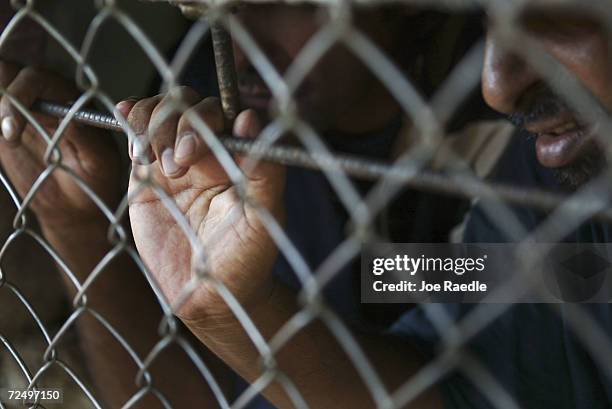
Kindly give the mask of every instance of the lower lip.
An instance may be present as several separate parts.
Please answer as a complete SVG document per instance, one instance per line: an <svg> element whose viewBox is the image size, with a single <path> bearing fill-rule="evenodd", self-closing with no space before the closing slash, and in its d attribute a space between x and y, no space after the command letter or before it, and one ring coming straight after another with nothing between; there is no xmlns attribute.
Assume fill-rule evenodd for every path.
<svg viewBox="0 0 612 409"><path fill-rule="evenodd" d="M560 135L550 134L539 134L536 143L536 151L539 162L545 167L554 168L558 168L568 166L577 160L590 140L587 135L584 129L577 129Z"/></svg>

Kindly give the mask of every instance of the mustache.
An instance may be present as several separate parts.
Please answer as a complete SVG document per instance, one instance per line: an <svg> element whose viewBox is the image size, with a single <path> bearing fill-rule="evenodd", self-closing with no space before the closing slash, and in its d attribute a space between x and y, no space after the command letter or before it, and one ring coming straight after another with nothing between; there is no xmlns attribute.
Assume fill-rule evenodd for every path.
<svg viewBox="0 0 612 409"><path fill-rule="evenodd" d="M563 112L572 111L565 102L550 90L544 90L531 95L525 103L523 103L521 109L509 115L508 118L511 123L517 127L524 128L530 123L550 118L558 115Z"/></svg>

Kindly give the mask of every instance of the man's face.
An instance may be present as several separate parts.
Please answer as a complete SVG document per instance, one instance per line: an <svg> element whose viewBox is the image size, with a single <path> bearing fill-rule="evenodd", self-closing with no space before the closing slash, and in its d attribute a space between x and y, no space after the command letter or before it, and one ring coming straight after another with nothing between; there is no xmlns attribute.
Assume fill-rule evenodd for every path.
<svg viewBox="0 0 612 409"><path fill-rule="evenodd" d="M488 104L498 111L509 115L512 122L536 136L536 151L539 162L544 166L555 169L562 183L575 187L587 181L600 171L606 163L601 148L593 138L594 124L588 124L572 111L565 102L553 93L540 76L518 57L505 51L494 37L489 35L483 75L483 94ZM592 17L581 14L575 10L534 10L525 13L521 19L524 30L539 42L542 47L580 81L601 103L608 111L612 113L612 68L609 35L605 28Z"/></svg>
<svg viewBox="0 0 612 409"><path fill-rule="evenodd" d="M367 132L381 128L398 113L398 106L382 85L360 60L345 47L337 45L330 49L308 74L294 95L300 115L319 130L352 133ZM313 6L293 6L278 4L264 4L250 5L246 4L239 7L236 12L237 17L279 73L283 75L311 37L323 26L328 18L321 10ZM270 92L255 68L235 43L235 54L241 100L245 108L253 108L265 116L268 112L271 99ZM392 49L397 38L395 23L386 19L382 13L370 12L357 19L358 27L385 51Z"/></svg>

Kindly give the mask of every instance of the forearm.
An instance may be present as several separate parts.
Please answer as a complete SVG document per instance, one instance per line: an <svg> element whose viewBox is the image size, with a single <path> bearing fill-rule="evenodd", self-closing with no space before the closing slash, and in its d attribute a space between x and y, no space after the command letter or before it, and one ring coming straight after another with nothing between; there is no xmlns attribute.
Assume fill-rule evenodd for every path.
<svg viewBox="0 0 612 409"><path fill-rule="evenodd" d="M376 407L371 394L346 353L326 325L320 321L315 321L299 332L275 354L278 367L295 385L308 405L313 408L349 407L359 409ZM230 366L248 381L253 383L261 374L261 356L237 319L232 319L228 317L209 317L199 322L185 322L195 335ZM417 352L407 344L390 343L386 338L360 336L353 334L379 374L388 390L393 391L418 371L422 363ZM284 324L299 311L294 293L277 282L267 301L249 310L249 315L265 339L269 341ZM294 407L280 383L275 382L264 391L264 395L278 408L285 409ZM407 407L423 409L440 409L442 405L435 391L429 391Z"/></svg>
<svg viewBox="0 0 612 409"><path fill-rule="evenodd" d="M142 360L161 338L157 331L162 316L162 312L148 283L133 261L125 253L121 253L106 266L87 291L87 306L101 315L122 335ZM87 311L78 318L76 325L92 378L105 401L113 408L121 407L138 390L135 380L138 367L116 339ZM153 384L165 394L174 407L216 407L216 402L205 382L185 353L174 346L162 352L151 368ZM43 228L46 237L51 245L61 256L80 282L84 282L96 266L112 248L107 239L108 223L95 222L90 225L65 229L55 228ZM154 397L149 395L135 407L150 408L162 407ZM62 274L71 300L77 292L66 274ZM207 363L212 363L217 374L222 370L216 360L206 356Z"/></svg>

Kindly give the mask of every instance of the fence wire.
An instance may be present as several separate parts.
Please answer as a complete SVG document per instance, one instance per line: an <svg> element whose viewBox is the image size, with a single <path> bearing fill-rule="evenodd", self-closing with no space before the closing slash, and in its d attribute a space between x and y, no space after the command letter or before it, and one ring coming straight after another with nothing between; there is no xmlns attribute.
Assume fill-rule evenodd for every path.
<svg viewBox="0 0 612 409"><path fill-rule="evenodd" d="M24 387L53 386L51 373L60 373L82 398L76 406L109 407L96 380L120 377L112 361L106 362L110 373L100 378L97 367L83 368L91 353L104 357L105 349L82 348L65 360L63 346L72 331L80 334L82 346L92 341L83 332L94 327L77 325L84 320L92 322L133 361L134 370L130 397L121 401L122 408L137 407L147 399L169 409L176 404L161 389L153 370L172 350L193 366L192 382L207 388L220 408L246 408L272 384L279 383L294 408L311 408L301 389L277 362L277 356L313 322L321 322L350 361L377 408L402 408L455 370L466 376L495 408L521 408L521 404L477 358L466 352L465 345L510 308L510 304L481 304L458 322L440 304L420 304L442 341L436 357L395 388L389 388L355 335L355 329L323 298L323 290L358 256L364 243L382 239L374 227L377 219L404 186L478 199L497 228L520 243L517 255L526 271L542 257L529 245L534 241L555 244L589 218L612 219L609 205L611 168L571 194L563 195L517 185L500 185L482 177L462 154L447 149L442 167L433 173L430 166L448 139L450 119L480 86L485 47L483 37L472 44L430 97L424 97L418 85L386 52L355 23L355 12L394 5L455 13L466 12L487 14L489 33L526 61L587 123L598 123L600 143L609 159L612 147L605 136L612 135L612 124L606 108L517 22L527 6L558 7L557 2L440 0L414 1L314 1L326 18L284 72L280 72L233 10L237 2L176 2L194 21L170 57L154 43L118 1L94 1L97 12L80 44L73 44L63 35L66 28L54 24L38 11L36 1L11 1L14 12L0 38L0 51L6 46L25 20L34 23L76 63L72 79L80 91L53 129L5 87L0 91L25 118L43 144L41 171L24 192L14 187L6 163L0 179L15 208L2 210L3 218L12 218L12 227L0 251L0 292L4 303L25 311L31 332L43 340L44 348L31 360L20 341L0 328L4 360L14 367ZM160 90L174 96L159 115L162 119L183 113L226 175L230 189L241 200L244 211L255 215L296 276L299 290L294 301L300 307L271 335L265 333L233 292L233 286L210 272L211 248L241 224L243 213L228 213L213 236L203 236L181 198L171 192L168 184L161 184L156 165L134 167L130 191L123 192L122 200L108 202L66 158L62 142L76 119L92 105L114 112L117 101L100 86L99 76L89 63L100 29L111 20L138 43L161 79ZM336 45L343 45L376 76L401 108L410 145L392 162L381 164L367 157L349 159L330 149L320 131L297 111L296 93L318 62ZM222 136L192 109L181 88L182 75L200 46L210 35L210 22L226 29L272 94L273 116L260 132L256 150L251 143L230 151ZM320 265L312 265L265 202L259 203L251 197L253 181L247 177L263 158L294 166L307 166L322 172L348 216L346 235ZM217 294L244 330L261 359L250 364L258 374L240 393L231 393L202 348L185 331L178 317L204 286ZM89 271L74 271L69 262L71 246L56 247L40 230L30 207L58 175L76 184L72 191L89 198L107 222L101 242L107 246ZM111 266L126 258L147 282L158 305L156 344L134 347L135 340L113 326L114 319L98 311L97 284ZM144 192L164 209L164 222L175 225L169 234L181 237L189 248L191 273L183 282L171 272L177 265L149 265L136 248L131 229L125 227L130 205ZM41 318L35 294L28 294L16 284L19 274L6 261L10 252L25 237L38 254L45 253L57 268L72 297L70 311L58 325ZM587 351L599 362L612 363L612 348L603 328L580 305L563 308L566 320ZM612 31L612 8L607 1L561 2L595 19ZM525 203L551 211L548 217L535 231L529 231L514 214L512 205ZM518 299L537 284L521 277L499 291L507 298ZM364 195L351 177L365 168L373 170L373 187ZM131 145L141 136L120 113L117 122ZM294 150L275 158L270 152L287 148L281 138L288 133L295 138ZM139 299L119 283L110 293L121 299ZM233 154L238 148L247 156L239 165ZM138 310L124 310L119 315L140 317ZM52 0L65 13L71 12L62 0ZM611 366L604 364L608 381L612 381ZM170 244L172 236L160 235ZM146 140L143 150L154 141ZM558 313L559 305L549 307Z"/></svg>

